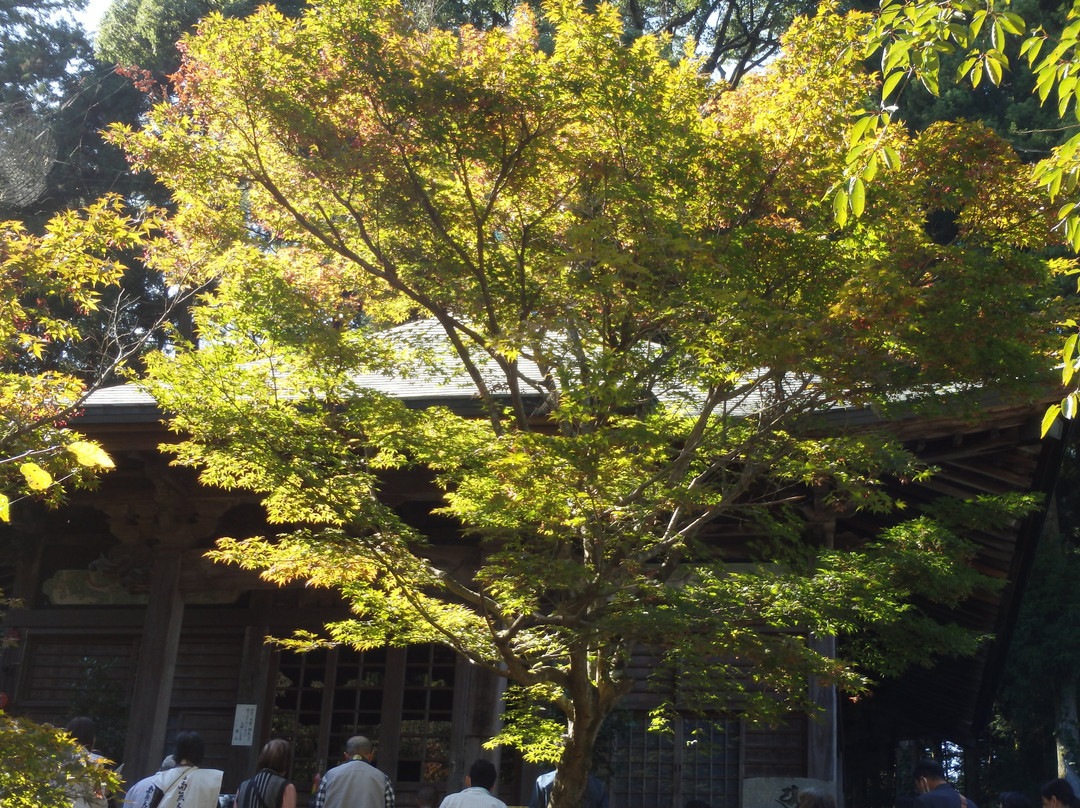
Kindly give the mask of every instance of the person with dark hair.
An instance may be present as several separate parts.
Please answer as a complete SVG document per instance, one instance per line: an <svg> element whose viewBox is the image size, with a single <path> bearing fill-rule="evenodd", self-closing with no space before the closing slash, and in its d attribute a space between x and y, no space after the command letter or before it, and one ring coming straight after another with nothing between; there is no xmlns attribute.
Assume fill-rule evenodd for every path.
<svg viewBox="0 0 1080 808"><path fill-rule="evenodd" d="M913 771L913 778L918 795L914 802L915 808L977 808L976 804L957 791L945 778L944 770L938 761L927 758L917 762Z"/></svg>
<svg viewBox="0 0 1080 808"><path fill-rule="evenodd" d="M345 762L327 771L320 780L311 808L395 808L395 796L389 778L372 764L374 749L372 742L364 736L352 736L345 744Z"/></svg>
<svg viewBox="0 0 1080 808"><path fill-rule="evenodd" d="M133 804L128 808L179 808L182 803L183 808L217 808L223 771L215 769L200 768L204 753L204 746L201 736L194 732L181 732L176 737L173 757L175 764L173 768L160 771L153 776L152 787L143 791L141 804Z"/></svg>
<svg viewBox="0 0 1080 808"><path fill-rule="evenodd" d="M94 721L90 718L86 716L79 716L71 720L66 727L66 731L77 743L88 751L92 751L93 746L96 738L96 727Z"/></svg>
<svg viewBox="0 0 1080 808"><path fill-rule="evenodd" d="M466 788L454 794L446 795L439 808L507 808L505 803L492 795L490 791L494 786L497 780L497 772L495 766L490 761L481 758L476 760L472 765L465 779Z"/></svg>
<svg viewBox="0 0 1080 808"><path fill-rule="evenodd" d="M546 808L557 772L553 770L537 776L528 808ZM588 779L585 797L584 808L608 808L608 798L606 788L603 781L591 774Z"/></svg>
<svg viewBox="0 0 1080 808"><path fill-rule="evenodd" d="M174 757L177 765L197 765L201 763L205 752L204 743L199 733L188 731L178 733L175 742Z"/></svg>
<svg viewBox="0 0 1080 808"><path fill-rule="evenodd" d="M236 797L235 808L296 808L297 791L294 785L286 779L291 759L291 746L287 740L275 739L268 742L262 749L258 758L256 775L240 783Z"/></svg>
<svg viewBox="0 0 1080 808"><path fill-rule="evenodd" d="M81 748L83 753L90 762L104 764L105 758L93 750L96 734L96 727L94 722L91 718L84 716L73 718L66 727L66 731ZM84 790L69 790L73 808L107 808L109 801L107 796L102 791L95 791L88 788Z"/></svg>
<svg viewBox="0 0 1080 808"><path fill-rule="evenodd" d="M1071 786L1067 781L1061 778L1057 778L1043 784L1040 790L1043 808L1080 808L1080 803Z"/></svg>
<svg viewBox="0 0 1080 808"><path fill-rule="evenodd" d="M999 798L1000 808L1032 808L1032 802L1026 795L1021 792L1002 792Z"/></svg>

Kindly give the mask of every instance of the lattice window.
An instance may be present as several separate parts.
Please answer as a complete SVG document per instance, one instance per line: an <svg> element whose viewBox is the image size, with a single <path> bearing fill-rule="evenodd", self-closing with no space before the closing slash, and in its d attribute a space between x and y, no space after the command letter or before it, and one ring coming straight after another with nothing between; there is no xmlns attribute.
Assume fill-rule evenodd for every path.
<svg viewBox="0 0 1080 808"><path fill-rule="evenodd" d="M612 762L611 799L611 808L656 808L673 805L675 780L675 745L672 736L646 732L643 722L619 732L615 740Z"/></svg>
<svg viewBox="0 0 1080 808"><path fill-rule="evenodd" d="M400 747L397 768L397 781L445 783L450 773L451 728L456 661L454 652L443 646L426 645L410 647L407 652L400 732Z"/></svg>
<svg viewBox="0 0 1080 808"><path fill-rule="evenodd" d="M383 648L374 649L364 652L344 648L338 650L336 655L337 663L330 723L329 753L336 764L347 740L354 735L362 735L375 740L381 737L380 730L384 692L386 687L387 649Z"/></svg>
<svg viewBox="0 0 1080 808"><path fill-rule="evenodd" d="M392 707L393 731L398 740L396 760L390 744L378 758L378 765L398 782L445 782L450 772L450 748L456 656L446 647L424 645L401 650L375 649L361 653L347 648L299 653L281 651L273 720L274 735L292 740L295 749L291 779L300 784L308 783L328 765L336 765L347 738L362 734L377 741L383 737L381 730L385 710ZM400 719L394 711L396 703L401 705ZM320 749L324 750L327 760L320 757Z"/></svg>
<svg viewBox="0 0 1080 808"><path fill-rule="evenodd" d="M740 759L739 724L738 720L711 721L687 719L683 723L682 743L683 753L681 777L681 805L692 799L701 800L712 808L738 808L739 803Z"/></svg>
<svg viewBox="0 0 1080 808"><path fill-rule="evenodd" d="M618 732L613 743L611 786L611 808L679 808L692 799L700 800L712 808L739 808L739 722L735 720L699 720L683 719L676 721L673 734L646 733L646 720L635 722Z"/></svg>
<svg viewBox="0 0 1080 808"><path fill-rule="evenodd" d="M323 649L301 654L281 651L278 669L272 725L272 736L291 740L293 747L293 759L289 778L302 786L313 782L315 776L322 768L318 750L328 652Z"/></svg>

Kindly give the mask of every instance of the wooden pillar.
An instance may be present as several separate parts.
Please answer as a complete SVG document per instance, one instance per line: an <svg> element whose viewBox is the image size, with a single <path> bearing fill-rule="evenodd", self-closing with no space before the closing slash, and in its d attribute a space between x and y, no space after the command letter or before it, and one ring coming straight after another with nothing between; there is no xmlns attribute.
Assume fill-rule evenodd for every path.
<svg viewBox="0 0 1080 808"><path fill-rule="evenodd" d="M333 706L337 685L337 671L339 648L333 646L327 652L323 677L323 689L319 724L320 728L317 752L317 760L326 762L326 767L320 774L342 763L345 743L346 739L336 737L331 741L330 733L334 730L333 721Z"/></svg>
<svg viewBox="0 0 1080 808"><path fill-rule="evenodd" d="M810 687L812 700L822 707L822 713L809 721L808 734L808 758L807 763L808 777L828 782L834 784L838 806L842 806L842 792L838 768L838 737L839 705L835 686L823 686L816 680L811 680ZM810 641L813 649L828 656L834 656L836 648L835 637L816 637Z"/></svg>
<svg viewBox="0 0 1080 808"><path fill-rule="evenodd" d="M234 793L240 782L254 774L259 753L263 744L269 740L269 714L274 705L268 693L272 651L264 639L270 633L268 626L249 626L245 629L240 658L240 668L237 687L237 704L256 704L256 730L251 744L230 746L222 787L223 793ZM268 728L265 734L259 730L264 726Z"/></svg>
<svg viewBox="0 0 1080 808"><path fill-rule="evenodd" d="M450 768L447 781L442 787L447 794L465 787L463 781L470 765L469 756L475 753L469 742L472 734L471 720L474 714L475 681L476 667L464 657L459 655L456 662L453 697L450 747L451 751Z"/></svg>
<svg viewBox="0 0 1080 808"><path fill-rule="evenodd" d="M170 548L158 552L150 577L149 602L146 611L136 670L132 703L125 746L123 775L128 783L133 782L156 771L164 755L170 705L184 609L183 598L180 590L181 552Z"/></svg>
<svg viewBox="0 0 1080 808"><path fill-rule="evenodd" d="M402 720L407 656L407 648L388 648L386 656L386 668L384 676L383 699L378 738L370 740L376 741L376 764L396 785L400 750L400 728Z"/></svg>
<svg viewBox="0 0 1080 808"><path fill-rule="evenodd" d="M840 706L836 686L823 686L815 677L809 683L811 699L822 708L820 716L811 718L809 722L807 768L808 777L831 783L838 808L844 808L843 787L840 775L839 738ZM822 546L830 549L835 546L836 526L836 511L826 504L829 491L827 486L823 484L817 487L812 519L816 524ZM836 658L836 639L834 635L820 636L809 637L809 645L812 650L830 658Z"/></svg>
<svg viewBox="0 0 1080 808"><path fill-rule="evenodd" d="M485 750L482 745L500 729L502 696L505 688L505 680L471 663L463 657L459 657L455 671L453 714L451 730L451 766L446 791L451 792L465 788L464 778L473 762L481 756L491 760L498 769L501 759L499 750Z"/></svg>

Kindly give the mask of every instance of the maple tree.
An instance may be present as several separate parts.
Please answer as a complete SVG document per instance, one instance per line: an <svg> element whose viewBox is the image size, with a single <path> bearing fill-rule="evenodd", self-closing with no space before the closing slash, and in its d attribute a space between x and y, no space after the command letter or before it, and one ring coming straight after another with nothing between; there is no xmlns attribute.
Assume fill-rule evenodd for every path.
<svg viewBox="0 0 1080 808"><path fill-rule="evenodd" d="M75 796L122 792L122 782L118 774L110 769L107 761L93 761L66 732L22 718L9 716L0 710L0 794L4 805L10 808L70 808Z"/></svg>
<svg viewBox="0 0 1080 808"><path fill-rule="evenodd" d="M919 96L931 98L932 109L956 111L957 98L965 115L1012 121L1009 128L1031 163L1028 181L1042 187L1046 205L1053 208L1073 253L1080 244L1077 189L1080 118L1076 104L1077 37L1080 32L1080 6L1072 1L1059 4L948 2L882 2L863 52L880 63L883 79L879 108L869 115L852 147L848 181L836 200L842 209L844 192L863 168L874 161L875 141L882 131L896 124L895 111L906 117L911 109L924 105ZM1078 681L1067 673L1075 664L1069 631L1046 616L1061 611L1060 592L1053 587L1054 576L1069 574L1074 554L1068 534L1056 536L1052 530L1040 540L1037 570L1024 600L999 698L1001 712L995 722L1005 753L987 755L1013 788L1019 770L1048 745L1031 744L1023 735L1036 728L1039 739L1056 748L1058 773L1077 787ZM1064 398L1048 408L1042 421L1045 435L1061 417L1075 419L1080 398L1080 365L1076 318L1067 316L1054 323L1062 344L1058 350ZM1070 450L1058 499L1058 509L1071 508L1070 467L1075 465L1075 452ZM1016 756L1013 770L1006 772L1010 755ZM1046 726L1054 726L1052 739L1046 732Z"/></svg>
<svg viewBox="0 0 1080 808"><path fill-rule="evenodd" d="M860 194L863 182L877 175L887 131L897 123L892 119L897 100L909 85L920 86L935 96L952 83L998 85L1006 81L1015 59L1024 60L1034 79L1033 92L1040 104L1050 103L1068 134L1080 119L1080 108L1077 104L1078 78L1075 68L1080 49L1080 2L1068 6L1061 26L1054 25L1055 17L1031 12L1027 15L1046 23L1030 27L1020 8L1001 3L972 0L883 0L860 47L863 56L880 58L880 103L877 109L868 110L853 129L845 181L834 188L837 218L844 220L850 211L859 212L852 193ZM1027 182L1035 182L1043 191L1048 204L1055 204L1058 221L1072 250L1080 249L1080 132L1073 132L1045 158L1033 163ZM1071 420L1080 406L1080 339L1075 318L1065 318L1054 325L1066 335L1060 354L1065 397L1047 410L1043 425L1044 434L1059 415ZM956 64L955 69L943 73L943 60ZM1076 268L1062 268L1075 275Z"/></svg>
<svg viewBox="0 0 1080 808"><path fill-rule="evenodd" d="M60 213L48 222L42 235L31 235L19 221L0 222L0 406L0 519L8 520L11 500L30 496L54 504L62 500L65 486L89 485L98 471L112 467L112 462L99 445L86 439L66 424L88 394L113 375L140 347L123 340L103 347L98 357L100 364L91 381L60 371L37 373L32 371L43 355L80 338L79 326L63 313L71 309L83 313L95 310L104 290L119 283L125 268L115 257L118 251L148 246L156 227L156 215L151 213L138 222L123 213L119 198L109 196L83 210ZM21 364L30 363L29 373Z"/></svg>
<svg viewBox="0 0 1080 808"><path fill-rule="evenodd" d="M554 1L545 7L545 35L524 7L505 28L418 31L392 1L356 0L311 6L297 22L266 8L241 21L211 15L185 43L174 96L153 109L141 130L117 126L111 135L173 191L175 209L161 265L197 266L214 285L194 311L200 342L150 360L147 384L186 437L170 448L210 484L258 491L272 523L303 526L277 536L221 540L215 554L280 582L301 579L342 591L356 617L328 626L328 640L358 647L439 641L512 682L502 741L519 744L532 759L558 759L553 806L580 804L593 745L604 719L633 687L623 670L634 647L652 648L679 673L681 706L774 719L807 703L809 675L854 691L929 654L970 650L974 638L920 617L913 596L954 604L987 583L964 563L971 548L959 535L973 508L1005 519L1032 506L1029 500L942 504L857 547L835 548L809 528L815 511L894 510L881 480L932 474L883 432L838 427L827 415L838 408L914 409L989 391L1029 392L1050 366L1049 320L1062 316L1040 248L1054 240L1053 219L1006 144L976 125L936 125L916 138L889 128L876 135L873 165L892 168L887 182L874 183L870 161L839 198L856 216L837 224L833 188L849 166L849 132L875 82L860 68L861 44L873 18L830 11L794 23L782 56L732 89L708 78L698 58L669 59L665 40L625 36L617 10ZM444 495L441 510L484 549L470 569L441 567L421 534L377 496L382 472L412 466L428 469ZM458 385L476 409L411 408L378 388L385 377ZM839 634L847 650L833 658L810 639ZM537 702L557 707L563 720L537 718ZM948 212L948 238L925 225Z"/></svg>

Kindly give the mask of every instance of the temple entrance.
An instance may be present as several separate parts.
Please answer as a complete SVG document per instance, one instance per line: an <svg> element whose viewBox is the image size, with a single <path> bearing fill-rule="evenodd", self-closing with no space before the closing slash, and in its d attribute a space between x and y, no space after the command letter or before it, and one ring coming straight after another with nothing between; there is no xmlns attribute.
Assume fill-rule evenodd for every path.
<svg viewBox="0 0 1080 808"><path fill-rule="evenodd" d="M354 735L366 735L376 743L376 764L398 785L432 782L442 787L449 779L452 767L455 686L459 661L453 651L442 646L422 645L399 649L374 649L362 652L347 648L321 649L303 653L285 650L278 653L271 735L292 741L294 749L293 768L289 775L301 792L311 792L316 776L340 762L345 740Z"/></svg>

